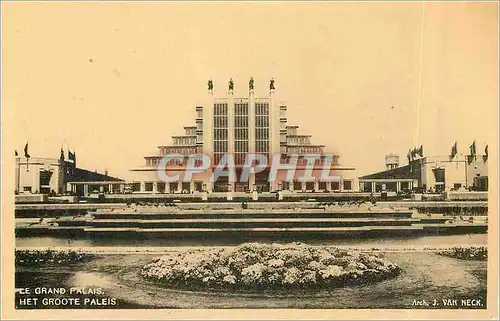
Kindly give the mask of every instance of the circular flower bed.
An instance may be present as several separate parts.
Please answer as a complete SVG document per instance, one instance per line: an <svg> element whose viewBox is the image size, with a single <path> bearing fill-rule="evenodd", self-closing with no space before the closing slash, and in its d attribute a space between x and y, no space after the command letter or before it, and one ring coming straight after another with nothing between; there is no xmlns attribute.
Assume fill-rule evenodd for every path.
<svg viewBox="0 0 500 321"><path fill-rule="evenodd" d="M157 258L143 267L140 273L145 278L157 281L170 287L188 289L222 289L245 290L275 289L318 288L338 287L347 285L369 283L380 281L393 277L399 274L401 270L397 265L383 258L378 254L371 254L355 252L336 248L324 248L312 247L305 244L295 243L283 245L272 244L246 243L232 249L205 249L174 253Z"/></svg>
<svg viewBox="0 0 500 321"><path fill-rule="evenodd" d="M466 260L479 260L483 261L487 260L488 256L488 252L487 247L483 246L477 247L472 246L470 247L453 247L448 249L437 251L437 254L454 258Z"/></svg>

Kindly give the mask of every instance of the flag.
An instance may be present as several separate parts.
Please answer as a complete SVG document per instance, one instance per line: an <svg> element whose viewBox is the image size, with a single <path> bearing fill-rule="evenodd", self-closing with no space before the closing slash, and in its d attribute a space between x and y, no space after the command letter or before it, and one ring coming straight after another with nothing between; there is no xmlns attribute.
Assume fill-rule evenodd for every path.
<svg viewBox="0 0 500 321"><path fill-rule="evenodd" d="M75 153L73 153L70 151L68 151L68 159L74 162L75 162Z"/></svg>
<svg viewBox="0 0 500 321"><path fill-rule="evenodd" d="M474 161L475 157L476 156L471 155L467 155L467 162L469 165Z"/></svg>
<svg viewBox="0 0 500 321"><path fill-rule="evenodd" d="M470 155L475 156L476 154L476 142L474 141L470 147Z"/></svg>
<svg viewBox="0 0 500 321"><path fill-rule="evenodd" d="M28 152L28 142L27 142L24 148L24 153L27 160L26 163L26 170L29 171L29 160L30 156Z"/></svg>
<svg viewBox="0 0 500 321"><path fill-rule="evenodd" d="M423 157L424 153L423 152L423 145L421 145L419 149L416 151L419 156L422 157Z"/></svg>
<svg viewBox="0 0 500 321"><path fill-rule="evenodd" d="M60 160L64 161L65 159L64 152L63 148L61 148L60 155Z"/></svg>
<svg viewBox="0 0 500 321"><path fill-rule="evenodd" d="M483 161L486 162L488 159L488 145L486 145L483 157Z"/></svg>
<svg viewBox="0 0 500 321"><path fill-rule="evenodd" d="M18 153L16 149L15 152L15 156L18 156Z"/></svg>
<svg viewBox="0 0 500 321"><path fill-rule="evenodd" d="M24 148L24 153L26 158L30 158L30 155L28 153L28 142L27 142Z"/></svg>
<svg viewBox="0 0 500 321"><path fill-rule="evenodd" d="M414 147L411 151L412 160L414 158L415 158L417 151L416 147L415 149Z"/></svg>
<svg viewBox="0 0 500 321"><path fill-rule="evenodd" d="M450 159L452 159L456 156L457 152L457 142L455 141L454 145L453 145L451 150Z"/></svg>

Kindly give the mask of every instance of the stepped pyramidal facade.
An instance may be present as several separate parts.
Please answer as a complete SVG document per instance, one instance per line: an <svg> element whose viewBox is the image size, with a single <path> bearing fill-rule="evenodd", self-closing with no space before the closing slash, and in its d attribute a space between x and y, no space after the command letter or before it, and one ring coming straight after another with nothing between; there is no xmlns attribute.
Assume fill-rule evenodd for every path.
<svg viewBox="0 0 500 321"><path fill-rule="evenodd" d="M299 133L299 127L288 124L286 105L275 101L275 80L270 80L268 96L262 97L255 96L253 78L249 81L247 97L234 97L234 81L230 80L226 97L214 97L213 82L208 80L208 92L203 104L195 107L196 113L195 125L184 127L184 135L172 136L172 144L158 146L158 154L145 156L145 166L131 169L134 177L133 191L153 193L189 193L205 191L210 192L241 192L256 191L260 192L287 191L330 191L337 192L354 190L353 167L340 166L339 155L332 153L323 145L314 144L310 135ZM260 154L268 160L268 166L248 175L248 179L240 179L245 164L249 165L246 158L248 154ZM211 161L207 169L202 172L186 173L189 155L207 155ZM233 161L229 165L236 175L236 181L222 175L212 182L213 171L225 156L230 155ZM269 181L272 159L279 155L279 165L274 179ZM164 165L169 177L176 176L176 180L164 181L158 174L158 168ZM319 159L314 160L312 172L306 173L307 155L319 155ZM179 153L182 157L162 163L165 156ZM339 177L336 179L322 179L321 173L325 173L325 163L330 177ZM291 176L286 166L295 160L295 169Z"/></svg>

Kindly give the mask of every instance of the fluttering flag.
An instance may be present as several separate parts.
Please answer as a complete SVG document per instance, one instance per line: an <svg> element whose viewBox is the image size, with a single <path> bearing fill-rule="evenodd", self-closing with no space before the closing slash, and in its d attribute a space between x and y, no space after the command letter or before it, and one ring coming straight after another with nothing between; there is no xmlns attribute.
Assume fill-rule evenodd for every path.
<svg viewBox="0 0 500 321"><path fill-rule="evenodd" d="M414 147L411 151L412 160L413 159L414 159L417 153L417 149L415 148Z"/></svg>
<svg viewBox="0 0 500 321"><path fill-rule="evenodd" d="M409 161L415 159L417 155L421 157L423 157L423 147L421 144L420 148L416 148L410 149L407 156L409 160Z"/></svg>
<svg viewBox="0 0 500 321"><path fill-rule="evenodd" d="M28 142L27 142L24 148L24 153L27 161L26 162L26 170L29 171L29 160L30 156L28 152Z"/></svg>
<svg viewBox="0 0 500 321"><path fill-rule="evenodd" d="M423 145L421 145L419 149L416 151L419 156L422 157L423 157L424 154L423 149Z"/></svg>
<svg viewBox="0 0 500 321"><path fill-rule="evenodd" d="M68 159L73 161L74 163L75 159L75 153L73 153L70 151L68 151Z"/></svg>
<svg viewBox="0 0 500 321"><path fill-rule="evenodd" d="M454 158L456 156L457 152L457 142L455 141L454 145L452 147L450 156L450 160Z"/></svg>
<svg viewBox="0 0 500 321"><path fill-rule="evenodd" d="M476 154L476 142L474 141L470 147L470 154L471 156L475 156Z"/></svg>
<svg viewBox="0 0 500 321"><path fill-rule="evenodd" d="M472 146L471 144L469 148L470 150L470 155L468 155L467 160L469 165L474 161L475 163L476 159L476 141L473 141Z"/></svg>
<svg viewBox="0 0 500 321"><path fill-rule="evenodd" d="M65 159L64 152L63 148L61 148L60 155L60 160L64 161Z"/></svg>
<svg viewBox="0 0 500 321"><path fill-rule="evenodd" d="M483 157L483 162L486 162L488 159L488 145L486 145Z"/></svg>
<svg viewBox="0 0 500 321"><path fill-rule="evenodd" d="M24 153L26 158L30 158L30 156L28 152L28 142L27 142L24 148Z"/></svg>

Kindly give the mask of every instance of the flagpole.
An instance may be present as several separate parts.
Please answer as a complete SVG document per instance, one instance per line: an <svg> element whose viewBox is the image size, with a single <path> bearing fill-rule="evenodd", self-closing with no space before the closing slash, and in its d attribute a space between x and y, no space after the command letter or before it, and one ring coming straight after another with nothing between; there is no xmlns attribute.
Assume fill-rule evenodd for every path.
<svg viewBox="0 0 500 321"><path fill-rule="evenodd" d="M26 164L26 171L30 172L29 171L29 159L28 155L29 157L28 150L28 144L29 142L27 141L25 146L25 150Z"/></svg>
<svg viewBox="0 0 500 321"><path fill-rule="evenodd" d="M20 171L21 173L20 168L21 167L20 160L21 159L19 156L19 161L17 162L18 164L17 169L18 173L17 178L17 189L19 195L20 192Z"/></svg>
<svg viewBox="0 0 500 321"><path fill-rule="evenodd" d="M464 168L465 166L465 181L466 189L468 189L468 174L467 170L468 164L467 155L465 155Z"/></svg>

